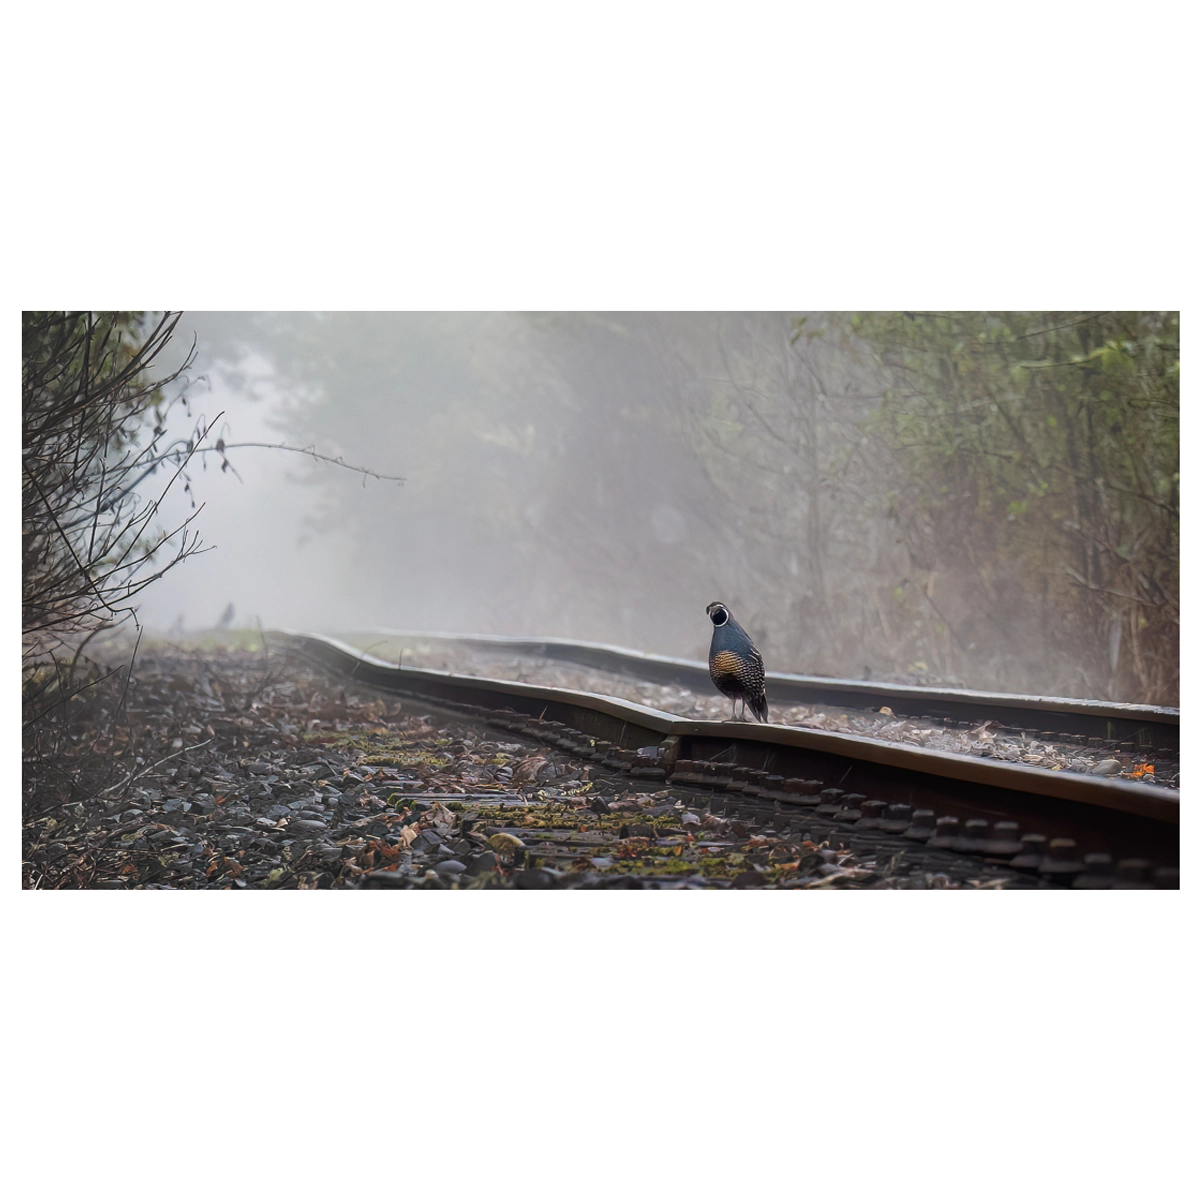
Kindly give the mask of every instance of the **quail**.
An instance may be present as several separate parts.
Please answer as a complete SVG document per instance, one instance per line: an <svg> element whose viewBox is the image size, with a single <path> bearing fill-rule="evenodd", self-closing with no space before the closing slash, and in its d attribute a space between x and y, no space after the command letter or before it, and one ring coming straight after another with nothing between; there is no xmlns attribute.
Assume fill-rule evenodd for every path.
<svg viewBox="0 0 1200 1200"><path fill-rule="evenodd" d="M737 701L741 699L743 721L747 703L758 720L764 723L768 722L768 707L765 689L765 674L762 656L745 631L732 616L727 606L720 602L713 602L705 609L714 626L709 655L710 675L718 690L733 701L733 714L736 718Z"/></svg>

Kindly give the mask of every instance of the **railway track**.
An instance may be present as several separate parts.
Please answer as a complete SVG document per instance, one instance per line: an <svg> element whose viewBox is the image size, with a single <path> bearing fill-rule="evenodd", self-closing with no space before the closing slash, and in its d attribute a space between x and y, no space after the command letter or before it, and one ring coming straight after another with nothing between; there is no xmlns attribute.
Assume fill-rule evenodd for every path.
<svg viewBox="0 0 1200 1200"><path fill-rule="evenodd" d="M356 682L484 719L624 773L632 780L703 790L712 808L748 805L783 816L823 822L850 848L858 841L894 838L896 845L952 851L1028 872L1055 886L1178 887L1180 793L1164 786L1029 767L841 733L738 722L692 720L608 696L394 665L333 639L309 634L274 634L291 649ZM1178 711L1072 701L1066 714L1044 699L989 696L985 693L935 693L931 690L845 684L871 700L883 695L935 714L942 704L954 703L955 720L982 720L979 710L967 716L967 696L984 695L992 708L1005 708L1015 721L1037 714L1043 728L1069 718L1078 730L1117 729L1135 742L1139 730L1158 744L1166 741L1166 730L1178 731ZM588 654L593 665L610 671L616 661L666 673L686 668L687 686L694 686L700 665L576 643L503 639L505 648L530 647L530 653ZM783 683L825 690L832 681L776 676L768 685L774 699ZM493 646L499 639L475 639Z"/></svg>
<svg viewBox="0 0 1200 1200"><path fill-rule="evenodd" d="M887 707L895 714L966 727L991 721L1013 732L1109 748L1177 755L1179 746L1179 709L1058 697L1044 697L961 689L943 689L770 672L766 676L768 696L772 704L826 704L871 712ZM713 691L707 663L634 651L609 645L556 638L529 639L490 635L463 635L379 629L368 631L371 636L447 646L464 646L574 664L649 682L685 687L702 694Z"/></svg>

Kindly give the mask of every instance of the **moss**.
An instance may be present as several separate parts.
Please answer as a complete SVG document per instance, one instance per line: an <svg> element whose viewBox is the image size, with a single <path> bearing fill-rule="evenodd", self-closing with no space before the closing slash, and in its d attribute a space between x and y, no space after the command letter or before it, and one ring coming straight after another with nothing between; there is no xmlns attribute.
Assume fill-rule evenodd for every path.
<svg viewBox="0 0 1200 1200"><path fill-rule="evenodd" d="M603 876L630 875L647 878L679 878L697 874L715 880L731 881L752 866L756 857L734 847L722 852L700 852L694 844L676 842L670 845L659 845L650 837L616 840L622 826L649 826L658 837L680 834L682 826L678 813L673 811L653 817L639 811L600 813L553 800L516 807L473 801L458 801L448 804L455 812L471 816L481 831L509 830L524 831L531 860L539 861L539 843L544 835L560 834L569 842L570 835L586 834L613 840L598 844L580 844L574 847L580 860L612 859L607 865L587 867ZM771 865L763 872L763 883L778 882L786 873ZM547 855L545 861L560 868L564 865L562 854Z"/></svg>
<svg viewBox="0 0 1200 1200"><path fill-rule="evenodd" d="M594 868L602 875L628 875L651 876L674 875L688 876L698 873L697 864L693 861L672 856L669 859L665 857L650 861L639 859L622 859L606 867Z"/></svg>
<svg viewBox="0 0 1200 1200"><path fill-rule="evenodd" d="M333 746L343 751L357 751L361 757L360 761L364 766L410 768L422 766L441 767L446 765L446 758L441 752L429 749L429 743L425 739L357 730L333 731L307 731L303 736L308 741Z"/></svg>
<svg viewBox="0 0 1200 1200"><path fill-rule="evenodd" d="M372 766L401 767L412 767L422 765L444 765L443 759L422 752L417 751L404 753L366 753L361 760L363 765Z"/></svg>
<svg viewBox="0 0 1200 1200"><path fill-rule="evenodd" d="M709 854L701 857L698 864L699 873L707 877L726 878L732 878L746 869L742 856L738 856L741 861L734 863L730 861L730 856Z"/></svg>

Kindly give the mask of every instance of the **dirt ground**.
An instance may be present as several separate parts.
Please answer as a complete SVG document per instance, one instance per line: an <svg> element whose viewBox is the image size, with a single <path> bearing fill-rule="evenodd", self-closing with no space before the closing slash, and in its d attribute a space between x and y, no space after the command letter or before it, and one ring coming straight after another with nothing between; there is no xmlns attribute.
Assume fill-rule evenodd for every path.
<svg viewBox="0 0 1200 1200"><path fill-rule="evenodd" d="M301 661L230 638L192 646L142 645L129 687L116 675L71 716L71 740L54 762L27 754L24 777L23 884L26 888L176 889L183 888L766 888L770 889L1039 887L1044 882L996 864L880 834L856 833L807 811L629 776L546 743L529 731L515 731L353 686Z"/></svg>

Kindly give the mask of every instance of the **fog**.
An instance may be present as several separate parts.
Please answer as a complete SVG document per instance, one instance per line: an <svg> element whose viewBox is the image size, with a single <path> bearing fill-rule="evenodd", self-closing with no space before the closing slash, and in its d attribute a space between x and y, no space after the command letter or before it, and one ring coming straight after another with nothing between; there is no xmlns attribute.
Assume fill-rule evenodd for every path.
<svg viewBox="0 0 1200 1200"><path fill-rule="evenodd" d="M198 346L184 408L172 410L171 430L185 437L194 419L218 415L232 471L215 454L199 455L164 500L161 521L169 528L203 504L195 524L209 550L180 564L143 593L139 619L153 630L194 631L216 625L233 605L232 625L347 631L364 627L574 637L696 659L705 656L710 631L704 606L723 599L763 650L768 669L1168 702L1176 686L1177 520L1162 513L1178 484L1177 444L1159 437L1138 481L1147 496L1116 513L1100 464L1101 513L1064 488L1075 444L1015 449L1001 479L983 456L1023 420L1058 431L1044 392L959 373L956 346L932 347L932 324L881 314L870 329L841 314L185 313L178 326L175 352ZM1131 605L1113 597L1095 548L1116 522L1142 541L1165 625L1148 638L1144 597ZM398 484L249 442L305 447L404 482ZM1085 410L1063 393L1066 426L1083 430ZM1065 353L1034 315L1044 356ZM926 340L909 353L909 327ZM1126 413L1122 440L1136 436Z"/></svg>

